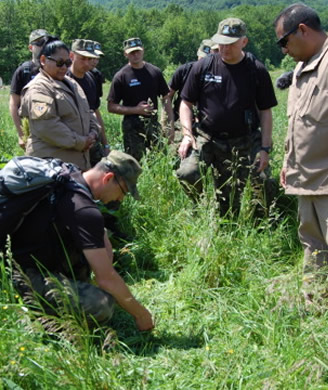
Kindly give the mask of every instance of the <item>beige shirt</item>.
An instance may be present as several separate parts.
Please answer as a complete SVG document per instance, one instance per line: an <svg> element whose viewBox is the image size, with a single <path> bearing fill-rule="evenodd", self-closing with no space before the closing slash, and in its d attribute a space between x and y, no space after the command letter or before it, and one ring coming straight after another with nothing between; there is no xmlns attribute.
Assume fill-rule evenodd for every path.
<svg viewBox="0 0 328 390"><path fill-rule="evenodd" d="M86 96L78 84L74 81L65 77L65 82L52 79L42 70L23 90L21 105L19 113L21 117L27 117L29 121L29 125L30 135L27 142L26 153L28 155L44 158L45 157L53 157L58 158L66 162L74 163L84 171L90 168L89 151L83 151L88 134L92 131L98 132L99 128L95 116L89 107Z"/></svg>
<svg viewBox="0 0 328 390"><path fill-rule="evenodd" d="M301 62L296 66L292 85L289 90L287 115L289 119L288 132L286 142L286 152L284 166L286 169L286 193L300 195L328 195L328 38L324 44L320 51L307 62Z"/></svg>

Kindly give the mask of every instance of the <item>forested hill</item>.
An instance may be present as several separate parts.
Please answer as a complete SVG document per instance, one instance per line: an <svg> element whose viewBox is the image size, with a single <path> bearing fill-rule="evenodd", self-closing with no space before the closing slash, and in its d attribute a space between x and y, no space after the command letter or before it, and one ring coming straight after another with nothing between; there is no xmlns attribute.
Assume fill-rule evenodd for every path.
<svg viewBox="0 0 328 390"><path fill-rule="evenodd" d="M233 8L242 5L249 5L253 6L266 5L278 5L276 4L288 5L294 2L289 0L90 0L91 3L100 4L108 9L115 10L127 8L131 3L137 8L147 9L152 8L162 9L171 4L182 7L186 9L197 10L220 10ZM304 3L320 11L327 7L327 0L305 0Z"/></svg>

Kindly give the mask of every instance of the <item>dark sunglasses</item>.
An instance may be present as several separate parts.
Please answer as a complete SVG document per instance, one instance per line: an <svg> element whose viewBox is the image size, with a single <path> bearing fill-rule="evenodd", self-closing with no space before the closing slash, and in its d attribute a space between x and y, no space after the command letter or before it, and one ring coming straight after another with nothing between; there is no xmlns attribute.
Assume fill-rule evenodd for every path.
<svg viewBox="0 0 328 390"><path fill-rule="evenodd" d="M305 23L305 21L299 23L288 32L283 35L276 43L280 48L286 48L286 47L288 43L288 39L289 35L297 31L301 23Z"/></svg>
<svg viewBox="0 0 328 390"><path fill-rule="evenodd" d="M61 59L57 60L51 57L52 56L47 56L47 60L48 59L55 62L57 67L64 67L62 66L66 65L66 67L70 67L72 64L72 60L70 59L65 60Z"/></svg>

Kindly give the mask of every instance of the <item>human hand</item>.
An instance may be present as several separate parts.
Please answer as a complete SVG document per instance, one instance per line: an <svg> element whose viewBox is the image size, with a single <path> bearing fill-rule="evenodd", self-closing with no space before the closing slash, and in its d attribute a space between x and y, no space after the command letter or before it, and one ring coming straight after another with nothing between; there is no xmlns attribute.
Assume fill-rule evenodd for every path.
<svg viewBox="0 0 328 390"><path fill-rule="evenodd" d="M259 155L258 162L258 167L257 172L261 172L264 171L265 168L268 167L269 163L269 155L266 151L262 150L261 150Z"/></svg>
<svg viewBox="0 0 328 390"><path fill-rule="evenodd" d="M193 149L197 149L197 147L195 139L193 137L186 135L183 139L180 145L178 152L181 159L182 159L186 158L189 148L192 147Z"/></svg>
<svg viewBox="0 0 328 390"><path fill-rule="evenodd" d="M22 137L19 137L18 142L19 146L25 151L26 147L25 143Z"/></svg>
<svg viewBox="0 0 328 390"><path fill-rule="evenodd" d="M283 188L286 188L286 168L282 168L280 174L280 183Z"/></svg>
<svg viewBox="0 0 328 390"><path fill-rule="evenodd" d="M149 104L145 101L140 101L136 107L136 112L138 115L149 116L151 115L154 108L153 104Z"/></svg>
<svg viewBox="0 0 328 390"><path fill-rule="evenodd" d="M142 331L148 331L152 330L155 326L154 321L153 323L152 317L149 311L145 308L144 309L142 313L142 314L135 318L136 324L139 330Z"/></svg>
<svg viewBox="0 0 328 390"><path fill-rule="evenodd" d="M96 137L95 132L94 134L93 132L89 134L86 138L84 149L84 151L88 150L94 145L96 141Z"/></svg>

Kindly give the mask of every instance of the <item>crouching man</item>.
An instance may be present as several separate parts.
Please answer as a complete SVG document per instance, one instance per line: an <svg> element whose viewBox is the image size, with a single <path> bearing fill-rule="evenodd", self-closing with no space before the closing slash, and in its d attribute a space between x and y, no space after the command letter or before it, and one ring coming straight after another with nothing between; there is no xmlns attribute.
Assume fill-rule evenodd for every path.
<svg viewBox="0 0 328 390"><path fill-rule="evenodd" d="M47 303L46 310L50 311L57 304L53 280L63 286L62 290L74 292L69 300L71 305L84 312L89 323L106 324L112 316L115 302L134 317L139 331L151 330L154 326L150 312L136 300L123 280L114 269L112 247L105 230L103 217L96 204L98 200L106 204L111 201L122 201L127 192L137 199L138 195L136 184L141 171L140 164L131 156L119 151L113 151L93 168L83 173L78 171L71 174L72 178L79 184L80 190L65 190L51 206L48 199L42 200L24 220L20 227L11 236L13 257L27 276L28 288L25 282L16 280L17 288L23 295L30 289L37 293ZM89 283L92 270L98 287Z"/></svg>

